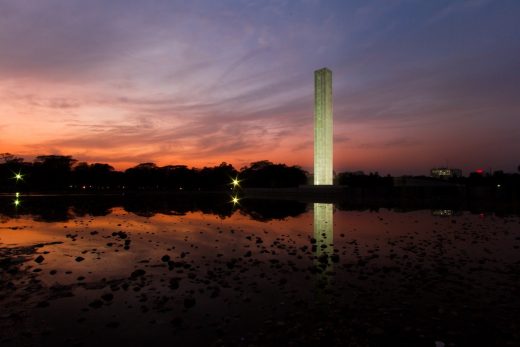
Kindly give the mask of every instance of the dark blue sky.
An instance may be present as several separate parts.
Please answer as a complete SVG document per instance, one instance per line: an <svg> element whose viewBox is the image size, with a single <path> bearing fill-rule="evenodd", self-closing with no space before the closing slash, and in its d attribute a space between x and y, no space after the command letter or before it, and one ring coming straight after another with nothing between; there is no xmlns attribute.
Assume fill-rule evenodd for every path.
<svg viewBox="0 0 520 347"><path fill-rule="evenodd" d="M313 70L326 66L334 72L335 171L361 170L395 174L428 172L431 167L446 165L462 168L466 173L479 167L515 171L520 162L520 1L100 1L0 1L0 132L0 152L12 152L28 159L38 154L65 153L82 160L108 162L121 169L145 161L154 161L161 165L183 163L195 166L214 165L227 160L238 167L262 158L312 168Z"/></svg>

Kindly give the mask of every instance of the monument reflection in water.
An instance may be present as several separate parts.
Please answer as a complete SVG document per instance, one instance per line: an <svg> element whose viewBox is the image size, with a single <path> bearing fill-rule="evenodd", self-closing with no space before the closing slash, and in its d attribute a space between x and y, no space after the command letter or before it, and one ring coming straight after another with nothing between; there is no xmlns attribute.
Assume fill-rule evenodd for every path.
<svg viewBox="0 0 520 347"><path fill-rule="evenodd" d="M333 204L325 203L314 203L314 238L316 241L315 245L316 265L318 267L322 270L322 274L332 270L333 267L331 257L334 253L333 240ZM324 275L322 279L326 278Z"/></svg>

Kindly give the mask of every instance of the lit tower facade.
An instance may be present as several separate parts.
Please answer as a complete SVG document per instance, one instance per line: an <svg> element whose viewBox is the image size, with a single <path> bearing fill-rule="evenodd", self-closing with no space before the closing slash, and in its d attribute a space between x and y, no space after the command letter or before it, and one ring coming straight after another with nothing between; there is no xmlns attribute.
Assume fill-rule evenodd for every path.
<svg viewBox="0 0 520 347"><path fill-rule="evenodd" d="M333 118L332 95L332 71L327 68L323 68L314 72L315 82L315 97L314 120L314 185L333 185Z"/></svg>

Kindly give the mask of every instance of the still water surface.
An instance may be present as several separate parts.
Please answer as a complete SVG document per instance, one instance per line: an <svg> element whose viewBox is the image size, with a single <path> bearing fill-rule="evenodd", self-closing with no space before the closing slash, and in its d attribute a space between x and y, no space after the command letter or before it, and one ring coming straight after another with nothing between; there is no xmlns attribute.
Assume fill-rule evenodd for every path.
<svg viewBox="0 0 520 347"><path fill-rule="evenodd" d="M245 201L236 207L223 200L151 204L129 203L60 202L39 197L14 210L4 206L0 219L1 307L1 345L42 345L53 344L84 345L118 343L129 345L182 343L192 345L345 345L358 346L399 345L421 346L514 345L519 342L520 218L515 215L498 216L492 213L455 212L447 209L404 211L387 209L365 210L341 210L332 204L285 201Z"/></svg>

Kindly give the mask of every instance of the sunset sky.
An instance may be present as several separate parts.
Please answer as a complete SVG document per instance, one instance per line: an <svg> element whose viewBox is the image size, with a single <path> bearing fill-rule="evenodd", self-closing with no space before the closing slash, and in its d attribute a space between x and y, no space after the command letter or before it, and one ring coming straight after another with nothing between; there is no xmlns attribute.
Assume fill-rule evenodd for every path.
<svg viewBox="0 0 520 347"><path fill-rule="evenodd" d="M30 160L41 154L68 154L81 161L109 163L121 170L145 161L160 165L181 164L198 167L228 162L239 168L251 162L264 159L312 169L313 145L313 71L326 66L333 71L334 105L334 168L336 172L360 170L394 174L428 174L431 167L446 166L461 168L465 174L478 168L515 172L520 162L520 1L364 1L270 1L266 0L148 1L0 0L0 153L9 152Z"/></svg>

